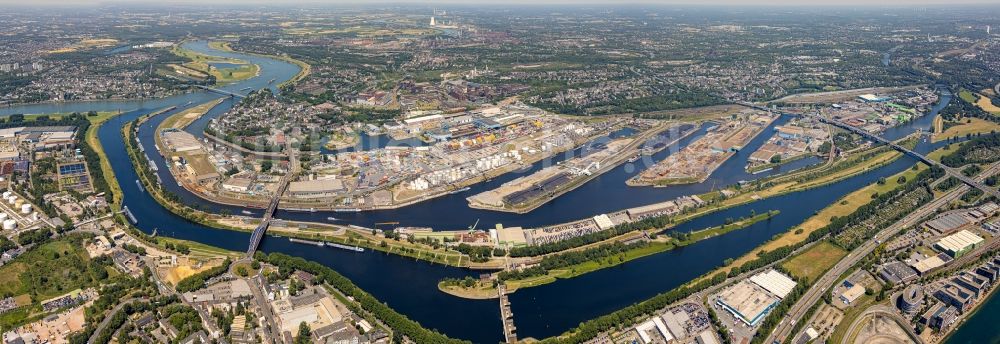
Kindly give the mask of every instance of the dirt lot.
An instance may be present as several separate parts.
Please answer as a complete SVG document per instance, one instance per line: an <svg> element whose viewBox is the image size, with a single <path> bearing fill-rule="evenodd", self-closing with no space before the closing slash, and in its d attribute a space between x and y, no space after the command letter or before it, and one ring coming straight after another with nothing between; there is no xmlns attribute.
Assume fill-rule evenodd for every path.
<svg viewBox="0 0 1000 344"><path fill-rule="evenodd" d="M216 263L204 263L186 258L178 258L178 265L175 267L167 268L164 275L164 280L172 285L176 285L181 280L195 274L209 269L219 264Z"/></svg>
<svg viewBox="0 0 1000 344"><path fill-rule="evenodd" d="M59 314L54 318L41 320L24 326L18 333L26 333L33 332L37 334L38 339L54 344L59 344L68 343L68 337L69 333L79 331L83 329L85 322L85 318L84 307L93 303L88 301L85 305L81 305L70 310Z"/></svg>

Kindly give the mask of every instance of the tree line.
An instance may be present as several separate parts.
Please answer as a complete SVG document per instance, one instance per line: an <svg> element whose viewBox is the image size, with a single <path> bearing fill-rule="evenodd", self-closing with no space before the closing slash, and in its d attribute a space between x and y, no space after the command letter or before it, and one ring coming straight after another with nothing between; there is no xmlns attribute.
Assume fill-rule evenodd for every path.
<svg viewBox="0 0 1000 344"><path fill-rule="evenodd" d="M973 163L991 163L1000 160L1000 133L993 132L987 135L980 135L959 146L955 151L946 155L941 158L941 162L950 167L958 167Z"/></svg>
<svg viewBox="0 0 1000 344"><path fill-rule="evenodd" d="M645 241L637 241L639 242L628 243L618 242L606 244L583 250L566 252L544 257L539 264L530 268L519 270L506 270L499 273L497 277L501 280L513 280L545 275L551 270L580 264L591 261L596 261L622 254L634 249L645 247L650 244Z"/></svg>
<svg viewBox="0 0 1000 344"><path fill-rule="evenodd" d="M510 257L522 257L537 256L557 252L606 240L627 233L641 230L662 229L673 223L673 219L668 215L662 215L648 218L633 222L620 224L606 230L590 233L556 242L548 243L540 245L516 247L510 250Z"/></svg>

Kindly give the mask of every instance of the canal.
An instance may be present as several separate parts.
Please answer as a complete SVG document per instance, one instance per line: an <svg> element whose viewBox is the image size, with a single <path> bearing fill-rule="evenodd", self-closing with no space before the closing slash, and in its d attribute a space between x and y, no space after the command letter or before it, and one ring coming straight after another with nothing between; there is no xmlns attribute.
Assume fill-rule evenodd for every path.
<svg viewBox="0 0 1000 344"><path fill-rule="evenodd" d="M728 209L682 224L675 230L690 231L720 224L728 217L736 218L770 210L781 210L779 215L749 227L687 246L574 278L516 292L510 298L519 336L542 338L562 333L582 322L648 298L671 289L720 265L725 259L739 257L779 233L783 233L847 193L913 166L914 160L906 156L886 166L830 185ZM538 226L578 219L616 210L710 191L739 181L760 178L782 170L752 175L742 169L747 157L770 136L770 128L716 170L707 182L666 188L630 188L623 183L641 169L677 151L704 132L700 132L659 153L632 164L624 164L528 214L509 214L470 209L463 198L580 153L576 150L536 164L529 169L472 186L472 190L393 210L333 215L358 225L394 221L409 225L448 229L464 228L479 218L485 224L500 223L511 226ZM286 238L267 237L260 248L265 252L280 252L316 261L335 269L390 306L425 326L453 336L481 343L502 341L498 304L493 300L465 300L439 292L435 286L441 278L477 275L475 271L444 266L370 251L362 253L290 243ZM250 234L206 227L173 215L135 185L136 177L119 131L125 123L163 107L175 105L182 107L150 120L140 128L140 137L150 155L153 127L173 112L221 97L211 92L195 92L157 100L117 102L85 102L30 105L0 110L0 114L64 112L119 109L131 110L101 126L98 134L124 194L124 202L136 216L140 230L238 251L245 250ZM272 87L266 81L277 78L276 85L298 73L298 67L287 62L211 49L205 42L191 42L184 47L209 54L241 59L261 65L261 76L225 87L232 92L248 87ZM160 168L163 183L189 204L213 210L230 209L237 213L244 209L211 204L178 187L172 176ZM935 114L950 99L948 95L929 115L886 132L885 137L897 138L929 126ZM278 218L323 222L332 214L278 211ZM188 128L200 133L209 119L227 111L235 102L228 100ZM375 138L380 142L362 144L361 149L392 143L384 138ZM806 158L794 166L785 166L785 170L819 162ZM921 141L916 150L927 152L934 146ZM779 125L788 119L784 117L772 125Z"/></svg>

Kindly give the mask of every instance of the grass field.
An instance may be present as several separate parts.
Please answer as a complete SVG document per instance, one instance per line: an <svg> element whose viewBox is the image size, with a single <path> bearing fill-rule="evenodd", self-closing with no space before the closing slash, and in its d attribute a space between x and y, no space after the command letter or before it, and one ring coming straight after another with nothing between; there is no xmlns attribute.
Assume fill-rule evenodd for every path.
<svg viewBox="0 0 1000 344"><path fill-rule="evenodd" d="M172 128L183 129L198 119L214 107L223 102L227 98L221 98L188 109L173 115L163 120L157 130L158 132L165 128Z"/></svg>
<svg viewBox="0 0 1000 344"><path fill-rule="evenodd" d="M978 100L974 103L983 110L995 115L1000 115L1000 107L993 104L990 98L980 94Z"/></svg>
<svg viewBox="0 0 1000 344"><path fill-rule="evenodd" d="M941 141L956 137L964 137L968 134L989 133L992 131L1000 131L1000 124L994 122L976 118L963 118L961 124L950 127L942 133L933 136L933 141L936 142Z"/></svg>
<svg viewBox="0 0 1000 344"><path fill-rule="evenodd" d="M70 291L96 285L99 281L99 276L89 269L90 259L82 245L83 236L72 236L43 244L31 250L0 268L0 295L5 297L27 294L36 302L62 295Z"/></svg>
<svg viewBox="0 0 1000 344"><path fill-rule="evenodd" d="M301 80L311 72L311 65L300 60L285 56L276 56L256 54L249 52L240 52L242 53L263 56L270 58L273 58L292 63L300 67L300 71L292 78L277 85L280 88L286 85L295 83ZM230 47L228 42L210 42L208 47L224 51L235 51Z"/></svg>
<svg viewBox="0 0 1000 344"><path fill-rule="evenodd" d="M179 45L174 47L171 52L176 55L188 58L193 60L182 65L198 71L207 72L216 78L216 84L227 84L248 79L259 74L260 68L255 64L251 64L246 61L202 54L194 51L182 48ZM209 65L213 63L226 63L240 66L229 68L214 68Z"/></svg>
<svg viewBox="0 0 1000 344"><path fill-rule="evenodd" d="M807 239L810 233L828 224L831 217L849 214L862 205L871 200L871 195L876 192L884 192L898 185L897 180L900 176L905 176L910 179L927 166L918 163L918 170L908 169L895 175L886 178L886 183L882 185L874 183L845 196L836 202L830 205L805 221L798 228L803 230L790 230L780 235L775 239L767 242L723 267L717 269L702 276L711 276L720 272L728 273L733 267L737 267L756 258L756 253L760 251L770 251L801 242ZM888 152L898 154L894 152Z"/></svg>
<svg viewBox="0 0 1000 344"><path fill-rule="evenodd" d="M971 104L975 104L977 100L975 94L972 92L966 89L962 89L959 93L959 98Z"/></svg>
<svg viewBox="0 0 1000 344"><path fill-rule="evenodd" d="M814 281L819 277L827 270L834 265L848 253L839 247L826 241L822 241L796 256L789 259L781 265L796 277L804 278L810 282Z"/></svg>

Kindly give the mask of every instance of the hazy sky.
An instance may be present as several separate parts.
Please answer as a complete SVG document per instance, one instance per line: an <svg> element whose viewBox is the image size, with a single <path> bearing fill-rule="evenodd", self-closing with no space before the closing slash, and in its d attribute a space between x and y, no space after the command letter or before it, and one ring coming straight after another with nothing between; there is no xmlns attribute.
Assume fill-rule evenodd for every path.
<svg viewBox="0 0 1000 344"><path fill-rule="evenodd" d="M19 0L0 0L0 5L34 6L39 5L87 5L110 4L197 4L201 5L210 4L254 4L278 5L286 3L290 5L297 4L378 4L449 4L472 5L478 4L507 5L527 4L536 5L570 5L575 4L590 5L637 4L669 5L674 4L701 5L737 5L754 6L758 5L771 6L783 6L787 5L802 6L808 5L819 6L901 6L924 5L969 4L993 4L1000 5L1000 0L812 0L623 0L619 1L609 0L435 0L431 1L421 0L293 0L289 1L279 0L119 0L115 1L93 0L33 0L29 1Z"/></svg>

